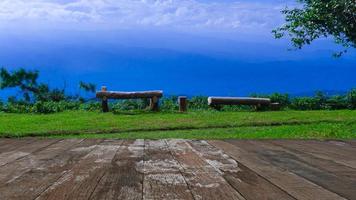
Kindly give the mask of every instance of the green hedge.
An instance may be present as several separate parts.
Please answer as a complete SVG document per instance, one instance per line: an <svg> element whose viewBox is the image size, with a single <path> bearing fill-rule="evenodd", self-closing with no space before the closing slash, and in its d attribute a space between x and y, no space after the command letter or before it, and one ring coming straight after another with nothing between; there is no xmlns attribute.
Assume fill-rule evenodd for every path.
<svg viewBox="0 0 356 200"><path fill-rule="evenodd" d="M326 110L349 109L356 109L356 89L352 89L346 95L340 95L328 96L321 92L317 92L313 97L296 97L292 98L287 94L274 93L270 95L252 94L251 97L261 97L270 98L272 102L281 104L280 105L279 109L308 110ZM29 103L25 101L18 101L12 98L6 103L0 101L0 112L17 113L41 113L45 114L61 112L68 110L101 111L101 101L92 101L86 102L78 100L48 101L38 101L33 103ZM110 101L110 107L113 113L119 113L125 111L129 111L144 110L148 108L149 104L149 100L145 99L140 99L138 100L130 100ZM190 110L209 110L209 108L206 96L196 96L189 99L188 108ZM178 109L177 96L172 96L163 98L160 101L160 109L164 112L176 112ZM220 111L249 111L254 109L248 106L222 106ZM273 108L265 107L259 110L270 110Z"/></svg>

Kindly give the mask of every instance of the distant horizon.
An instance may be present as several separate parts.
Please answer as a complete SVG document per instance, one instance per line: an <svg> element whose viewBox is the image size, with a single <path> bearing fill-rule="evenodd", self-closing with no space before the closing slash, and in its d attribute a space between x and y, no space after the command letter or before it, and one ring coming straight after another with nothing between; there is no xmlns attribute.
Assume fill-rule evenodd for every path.
<svg viewBox="0 0 356 200"><path fill-rule="evenodd" d="M109 90L133 91L148 90L164 90L166 94L187 95L207 95L243 96L253 93L270 93L277 92L295 94L310 93L317 90L328 91L345 91L356 87L356 49L350 49L342 58L335 58L331 55L341 49L330 39L320 39L300 50L287 51L291 46L289 39L277 40L273 38L272 30L285 22L280 12L282 8L299 6L296 1L262 0L245 1L223 0L182 0L160 1L100 0L93 2L82 0L35 0L30 2L22 0L5 0L0 3L0 54L0 67L5 67L10 70L22 68L40 71L40 81L47 83L52 87L63 87L64 82L70 94L76 92L80 80L97 84L98 90L102 84L108 86ZM0 98L11 94L7 91L0 91Z"/></svg>

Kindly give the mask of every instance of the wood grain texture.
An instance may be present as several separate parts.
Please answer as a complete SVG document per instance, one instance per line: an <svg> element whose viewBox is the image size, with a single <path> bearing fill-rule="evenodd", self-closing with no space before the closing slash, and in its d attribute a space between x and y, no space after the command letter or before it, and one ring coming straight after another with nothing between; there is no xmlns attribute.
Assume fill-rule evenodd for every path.
<svg viewBox="0 0 356 200"><path fill-rule="evenodd" d="M220 170L215 168L217 163L212 160L207 160L185 140L171 140L167 142L169 147L175 159L179 162L181 167L181 171L195 199L208 199L215 200L213 199L229 200L235 199L240 200L245 199L241 194L232 187L229 184L221 175ZM228 165L230 170L239 170L236 164L237 162L224 160L225 161L223 165L227 167Z"/></svg>
<svg viewBox="0 0 356 200"><path fill-rule="evenodd" d="M356 197L356 170L352 168L333 162L330 160L321 159L311 156L300 151L293 150L293 149L288 147L288 142L283 147L275 145L271 142L251 141L251 145L258 146L262 149L259 153L260 158L268 161L273 164L300 176L335 193L348 199Z"/></svg>
<svg viewBox="0 0 356 200"><path fill-rule="evenodd" d="M255 141L250 140L205 141L199 140L124 140L78 139L56 140L30 138L23 140L16 140L8 139L0 140L1 158L3 165L0 169L0 200L15 199L60 199L105 199L109 200L120 199L212 199L261 200L298 199L302 200L321 199L325 200L356 199L356 170L353 165L356 159L355 154L355 141L312 141L276 140Z"/></svg>
<svg viewBox="0 0 356 200"><path fill-rule="evenodd" d="M143 91L131 92L113 91L99 91L96 93L96 97L99 98L105 98L103 97L110 99L132 99L147 98L151 98L155 97L159 98L163 96L163 91Z"/></svg>
<svg viewBox="0 0 356 200"><path fill-rule="evenodd" d="M324 188L306 179L288 171L280 167L276 166L269 162L261 158L258 154L261 150L260 146L252 145L246 141L229 140L228 142L222 141L210 141L210 143L226 152L229 155L250 169L254 171L272 183L288 193L290 195L297 199L306 199L310 200L319 199L331 200L342 199L346 199L339 195Z"/></svg>
<svg viewBox="0 0 356 200"><path fill-rule="evenodd" d="M143 181L143 164L144 144L144 140L129 140L123 142L120 148L117 152L112 161L111 164L106 171L104 176L98 184L90 198L91 199L122 199L135 200L142 199Z"/></svg>
<svg viewBox="0 0 356 200"><path fill-rule="evenodd" d="M182 175L180 171L180 167L179 163L175 160L170 151L165 141L161 140L145 140L144 167L144 174L143 197L145 199L194 199L192 194L188 187L185 179Z"/></svg>
<svg viewBox="0 0 356 200"><path fill-rule="evenodd" d="M317 141L311 140L307 141L282 140L278 141L274 141L274 144L276 144L290 147L301 152L307 153L314 156L318 158L330 160L337 163L356 169L356 161L355 157L356 153L356 149L353 145L348 142L338 141Z"/></svg>
<svg viewBox="0 0 356 200"><path fill-rule="evenodd" d="M20 159L19 159L12 163L4 166L0 168L0 185L7 184L10 186L12 185L10 183L21 177L24 174L34 169L39 169L44 168L49 165L53 164L53 160L57 156L62 154L69 149L74 145L79 144L83 140L62 140L42 150L29 155Z"/></svg>
<svg viewBox="0 0 356 200"><path fill-rule="evenodd" d="M32 138L27 138L25 139L0 139L0 154L11 151L17 149L22 146L25 146L31 143L36 141L36 139Z"/></svg>
<svg viewBox="0 0 356 200"><path fill-rule="evenodd" d="M28 143L30 144L25 145L21 145L21 143L17 145L16 146L13 150L4 152L0 154L0 167L24 157L25 157L33 153L49 146L55 143L61 141L59 140L49 139L51 140L36 140L33 142Z"/></svg>
<svg viewBox="0 0 356 200"><path fill-rule="evenodd" d="M290 200L295 199L287 193L275 185L260 176L239 162L235 160L224 152L205 141L191 141L189 142L197 152L197 153L214 166L214 168L231 186L242 194L244 198L254 200L265 199L279 199Z"/></svg>
<svg viewBox="0 0 356 200"><path fill-rule="evenodd" d="M208 100L208 104L209 106L220 105L269 105L271 104L271 100L267 98L258 98L240 97L209 97Z"/></svg>
<svg viewBox="0 0 356 200"><path fill-rule="evenodd" d="M0 193L7 199L34 199L38 197L59 179L64 174L72 167L73 167L80 157L86 154L88 150L78 151L76 149L85 149L90 146L94 145L98 142L93 140L81 142L81 140L64 140L52 146L54 148L49 148L18 161L12 164L13 172L8 174L11 176L4 176L7 178L6 182L2 182L0 189ZM63 153L63 150L66 146L66 149ZM12 178L9 181L8 178Z"/></svg>

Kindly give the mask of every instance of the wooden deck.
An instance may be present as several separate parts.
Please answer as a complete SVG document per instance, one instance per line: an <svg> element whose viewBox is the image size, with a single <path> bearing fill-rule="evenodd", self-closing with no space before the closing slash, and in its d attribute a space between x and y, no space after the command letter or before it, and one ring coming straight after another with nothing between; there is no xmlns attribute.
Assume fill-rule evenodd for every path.
<svg viewBox="0 0 356 200"><path fill-rule="evenodd" d="M55 200L68 199L211 199L222 200L226 199L251 200L267 199L276 200L303 199L317 200L356 199L356 141L348 141L344 142L336 141L246 141L235 140L223 141L175 140L88 140L73 139L67 140L37 139L32 138L19 140L11 139L0 139L0 200L15 199L51 199Z"/></svg>

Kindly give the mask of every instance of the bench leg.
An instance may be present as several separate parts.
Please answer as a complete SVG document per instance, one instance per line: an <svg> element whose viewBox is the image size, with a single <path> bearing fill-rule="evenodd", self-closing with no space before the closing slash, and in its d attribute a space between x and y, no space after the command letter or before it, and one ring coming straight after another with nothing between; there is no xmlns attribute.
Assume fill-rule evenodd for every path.
<svg viewBox="0 0 356 200"><path fill-rule="evenodd" d="M150 99L150 110L153 111L159 111L159 99L158 97L154 97Z"/></svg>
<svg viewBox="0 0 356 200"><path fill-rule="evenodd" d="M179 96L181 97L178 97L179 111L182 112L186 112L187 110L187 97L183 96Z"/></svg>
<svg viewBox="0 0 356 200"><path fill-rule="evenodd" d="M108 100L105 96L102 100L102 110L104 113L109 112Z"/></svg>

